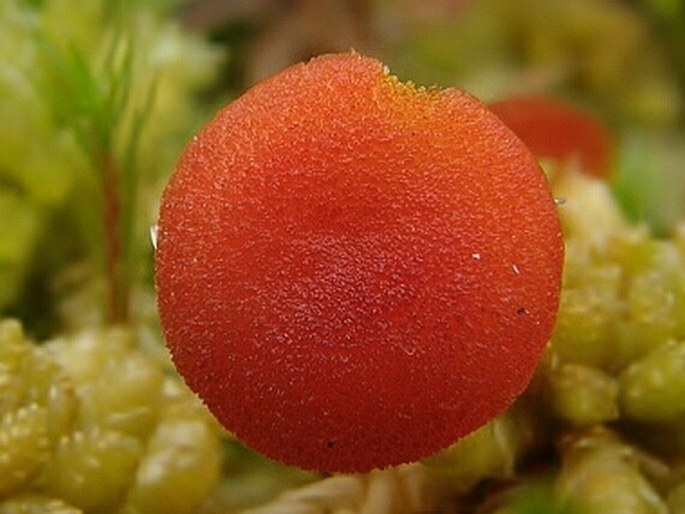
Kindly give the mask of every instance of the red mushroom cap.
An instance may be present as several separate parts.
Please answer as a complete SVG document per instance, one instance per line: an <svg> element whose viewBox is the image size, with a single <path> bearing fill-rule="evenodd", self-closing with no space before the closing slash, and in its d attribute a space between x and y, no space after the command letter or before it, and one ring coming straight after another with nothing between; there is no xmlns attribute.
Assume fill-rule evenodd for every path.
<svg viewBox="0 0 685 514"><path fill-rule="evenodd" d="M612 137L600 121L590 114L558 100L544 97L534 96L530 97L515 97L490 104L489 108L509 127L516 133L535 155L563 160L578 158L582 167L587 173L599 177L605 177L610 173L613 145Z"/></svg>
<svg viewBox="0 0 685 514"><path fill-rule="evenodd" d="M461 90L420 89L391 77L380 62L354 54L326 55L292 67L263 82L223 109L188 145L163 195L159 219L156 276L160 315L167 342L179 372L219 420L249 446L283 463L324 471L364 471L415 460L448 446L503 411L526 387L552 329L558 305L563 254L561 232L553 198L531 152L483 104Z"/></svg>

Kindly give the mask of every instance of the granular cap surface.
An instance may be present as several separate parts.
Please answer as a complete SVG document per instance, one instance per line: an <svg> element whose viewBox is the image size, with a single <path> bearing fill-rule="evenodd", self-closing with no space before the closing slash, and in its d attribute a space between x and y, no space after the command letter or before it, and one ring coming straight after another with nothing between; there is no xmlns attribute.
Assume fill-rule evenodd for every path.
<svg viewBox="0 0 685 514"><path fill-rule="evenodd" d="M177 369L223 425L252 448L286 464L324 471L366 471L415 460L444 448L505 410L527 385L553 327L559 299L563 246L554 200L534 158L521 141L480 102L461 90L422 89L396 80L378 61L352 53L327 55L294 66L257 85L219 112L188 145L163 194L158 225L158 245L155 258L159 310L165 336Z"/></svg>

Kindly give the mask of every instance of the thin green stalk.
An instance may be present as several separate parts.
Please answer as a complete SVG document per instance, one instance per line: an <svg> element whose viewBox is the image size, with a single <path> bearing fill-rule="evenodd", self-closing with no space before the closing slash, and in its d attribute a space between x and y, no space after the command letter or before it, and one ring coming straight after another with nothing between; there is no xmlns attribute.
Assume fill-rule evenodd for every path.
<svg viewBox="0 0 685 514"><path fill-rule="evenodd" d="M136 260L134 244L139 176L137 161L139 142L146 122L154 106L156 88L153 83L141 106L132 105L131 96L134 60L133 45L123 28L113 32L99 66L91 64L78 49L71 47L65 51L45 38L41 43L46 61L51 73L40 89L59 120L72 132L97 179L99 191L90 201L102 204L93 208L90 212L101 212L101 238L85 238L93 242L91 250L94 260L100 264L107 285L104 301L105 316L109 323L127 323L130 318L130 295Z"/></svg>

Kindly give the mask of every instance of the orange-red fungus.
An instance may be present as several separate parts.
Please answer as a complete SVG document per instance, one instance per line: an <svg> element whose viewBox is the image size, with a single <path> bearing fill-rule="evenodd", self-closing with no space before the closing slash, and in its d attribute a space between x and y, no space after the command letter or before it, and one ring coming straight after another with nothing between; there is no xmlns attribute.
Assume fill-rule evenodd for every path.
<svg viewBox="0 0 685 514"><path fill-rule="evenodd" d="M610 171L613 148L613 141L607 129L593 116L559 100L543 97L515 97L490 104L489 108L522 139L535 155L564 161L574 158L578 159L584 171L598 177L607 176Z"/></svg>
<svg viewBox="0 0 685 514"><path fill-rule="evenodd" d="M162 326L177 369L223 425L254 449L284 463L324 471L365 471L418 459L449 445L503 411L526 386L551 332L558 304L563 248L554 200L532 154L512 132L480 102L460 90L421 89L398 81L376 60L351 53L323 56L289 68L256 86L218 113L187 147L163 195L158 228L156 279Z"/></svg>

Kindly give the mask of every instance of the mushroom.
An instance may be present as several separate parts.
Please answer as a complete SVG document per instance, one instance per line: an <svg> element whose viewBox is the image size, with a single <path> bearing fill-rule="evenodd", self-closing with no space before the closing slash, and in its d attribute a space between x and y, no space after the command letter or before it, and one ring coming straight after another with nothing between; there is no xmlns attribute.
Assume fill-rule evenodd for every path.
<svg viewBox="0 0 685 514"><path fill-rule="evenodd" d="M248 446L286 464L327 472L361 472L420 459L450 445L504 411L526 387L553 328L559 300L564 245L553 197L532 153L484 104L459 89L422 88L397 80L379 61L353 53L324 55L293 66L255 86L218 113L187 146L162 196L155 259L159 311L165 337L178 371L217 419Z"/></svg>
<svg viewBox="0 0 685 514"><path fill-rule="evenodd" d="M550 158L563 162L575 158L579 160L582 169L591 175L598 177L606 177L610 172L613 150L613 141L608 131L599 120L590 114L559 100L541 96L522 96L507 99L492 103L488 106L498 117L518 135L536 156Z"/></svg>

